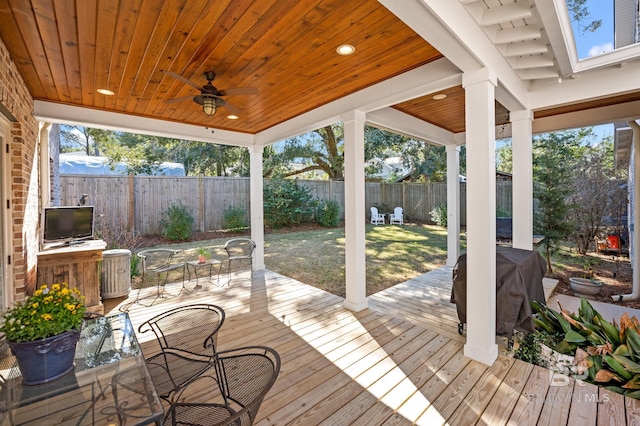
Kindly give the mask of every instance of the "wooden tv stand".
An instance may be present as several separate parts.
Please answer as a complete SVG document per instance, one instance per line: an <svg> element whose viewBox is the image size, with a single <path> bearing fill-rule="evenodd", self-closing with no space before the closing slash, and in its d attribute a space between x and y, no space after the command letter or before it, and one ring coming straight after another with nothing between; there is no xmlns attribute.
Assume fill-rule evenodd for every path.
<svg viewBox="0 0 640 426"><path fill-rule="evenodd" d="M69 288L78 288L84 296L88 312L95 312L104 313L104 309L100 295L100 282L99 265L103 258L103 251L106 247L106 243L102 240L87 240L80 243L63 246L59 244L47 244L38 254L37 277L38 287L44 284L50 285L56 283L62 284L64 282L68 283Z"/></svg>

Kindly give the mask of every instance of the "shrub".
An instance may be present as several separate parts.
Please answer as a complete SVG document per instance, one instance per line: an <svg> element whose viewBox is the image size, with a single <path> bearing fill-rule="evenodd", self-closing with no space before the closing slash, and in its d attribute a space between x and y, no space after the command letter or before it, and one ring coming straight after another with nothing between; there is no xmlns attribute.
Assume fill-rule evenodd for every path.
<svg viewBox="0 0 640 426"><path fill-rule="evenodd" d="M315 203L309 189L298 185L296 181L291 179L275 179L265 183L264 194L264 211L265 221L273 228L277 228L299 224L312 222L315 208Z"/></svg>
<svg viewBox="0 0 640 426"><path fill-rule="evenodd" d="M248 224L246 212L244 208L240 207L228 206L230 207L225 208L223 215L223 228L234 231L239 230L246 228Z"/></svg>
<svg viewBox="0 0 640 426"><path fill-rule="evenodd" d="M497 207L496 210L496 217L512 217L512 213L504 209Z"/></svg>
<svg viewBox="0 0 640 426"><path fill-rule="evenodd" d="M178 201L177 203L172 203L170 207L162 213L160 222L161 232L162 235L172 241L183 240L190 238L193 228L194 218L182 202Z"/></svg>
<svg viewBox="0 0 640 426"><path fill-rule="evenodd" d="M603 386L608 390L633 398L640 399L640 321L635 317L631 317L625 312L618 322L610 323L597 312L586 299L582 298L577 315L561 308L557 311L535 301L531 303L534 314L534 321L537 337L530 338L546 345L554 351L570 356L565 358L573 361L565 361L558 357L556 362L552 359L552 369L571 375L587 382ZM526 355L529 361L539 361L543 359L534 352L539 348L533 345L521 355Z"/></svg>
<svg viewBox="0 0 640 426"><path fill-rule="evenodd" d="M339 204L335 201L331 200L318 200L316 210L315 219L318 224L325 227L334 227L338 226L340 218L340 208Z"/></svg>
<svg viewBox="0 0 640 426"><path fill-rule="evenodd" d="M442 203L430 211L430 216L432 221L436 223L437 225L445 227L447 226L447 208L446 204Z"/></svg>

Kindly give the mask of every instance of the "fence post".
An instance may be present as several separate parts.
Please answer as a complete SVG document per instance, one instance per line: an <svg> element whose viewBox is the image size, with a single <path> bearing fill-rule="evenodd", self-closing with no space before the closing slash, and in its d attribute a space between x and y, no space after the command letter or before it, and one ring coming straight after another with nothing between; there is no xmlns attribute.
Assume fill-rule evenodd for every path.
<svg viewBox="0 0 640 426"><path fill-rule="evenodd" d="M200 233L205 231L205 226L204 222L206 217L205 213L206 204L204 200L204 184L203 177L199 175L198 180L198 220Z"/></svg>
<svg viewBox="0 0 640 426"><path fill-rule="evenodd" d="M129 174L127 178L128 188L128 198L127 225L127 229L131 231L132 237L136 236L135 215L135 178L133 174Z"/></svg>

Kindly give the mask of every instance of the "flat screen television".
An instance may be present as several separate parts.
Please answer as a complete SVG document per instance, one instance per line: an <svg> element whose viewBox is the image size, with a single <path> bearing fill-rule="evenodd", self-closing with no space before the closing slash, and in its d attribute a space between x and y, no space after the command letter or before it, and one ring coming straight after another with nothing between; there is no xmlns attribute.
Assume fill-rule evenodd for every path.
<svg viewBox="0 0 640 426"><path fill-rule="evenodd" d="M74 244L83 240L92 238L94 234L94 206L64 206L62 207L45 207L43 213L43 241L45 244L54 243L59 243Z"/></svg>

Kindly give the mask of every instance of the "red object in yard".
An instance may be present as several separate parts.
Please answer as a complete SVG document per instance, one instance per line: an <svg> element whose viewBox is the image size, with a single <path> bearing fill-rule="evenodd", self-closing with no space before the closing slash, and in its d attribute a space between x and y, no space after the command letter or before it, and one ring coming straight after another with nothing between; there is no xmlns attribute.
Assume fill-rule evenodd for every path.
<svg viewBox="0 0 640 426"><path fill-rule="evenodd" d="M620 249L620 237L617 235L608 235L607 238L608 245L610 249Z"/></svg>

